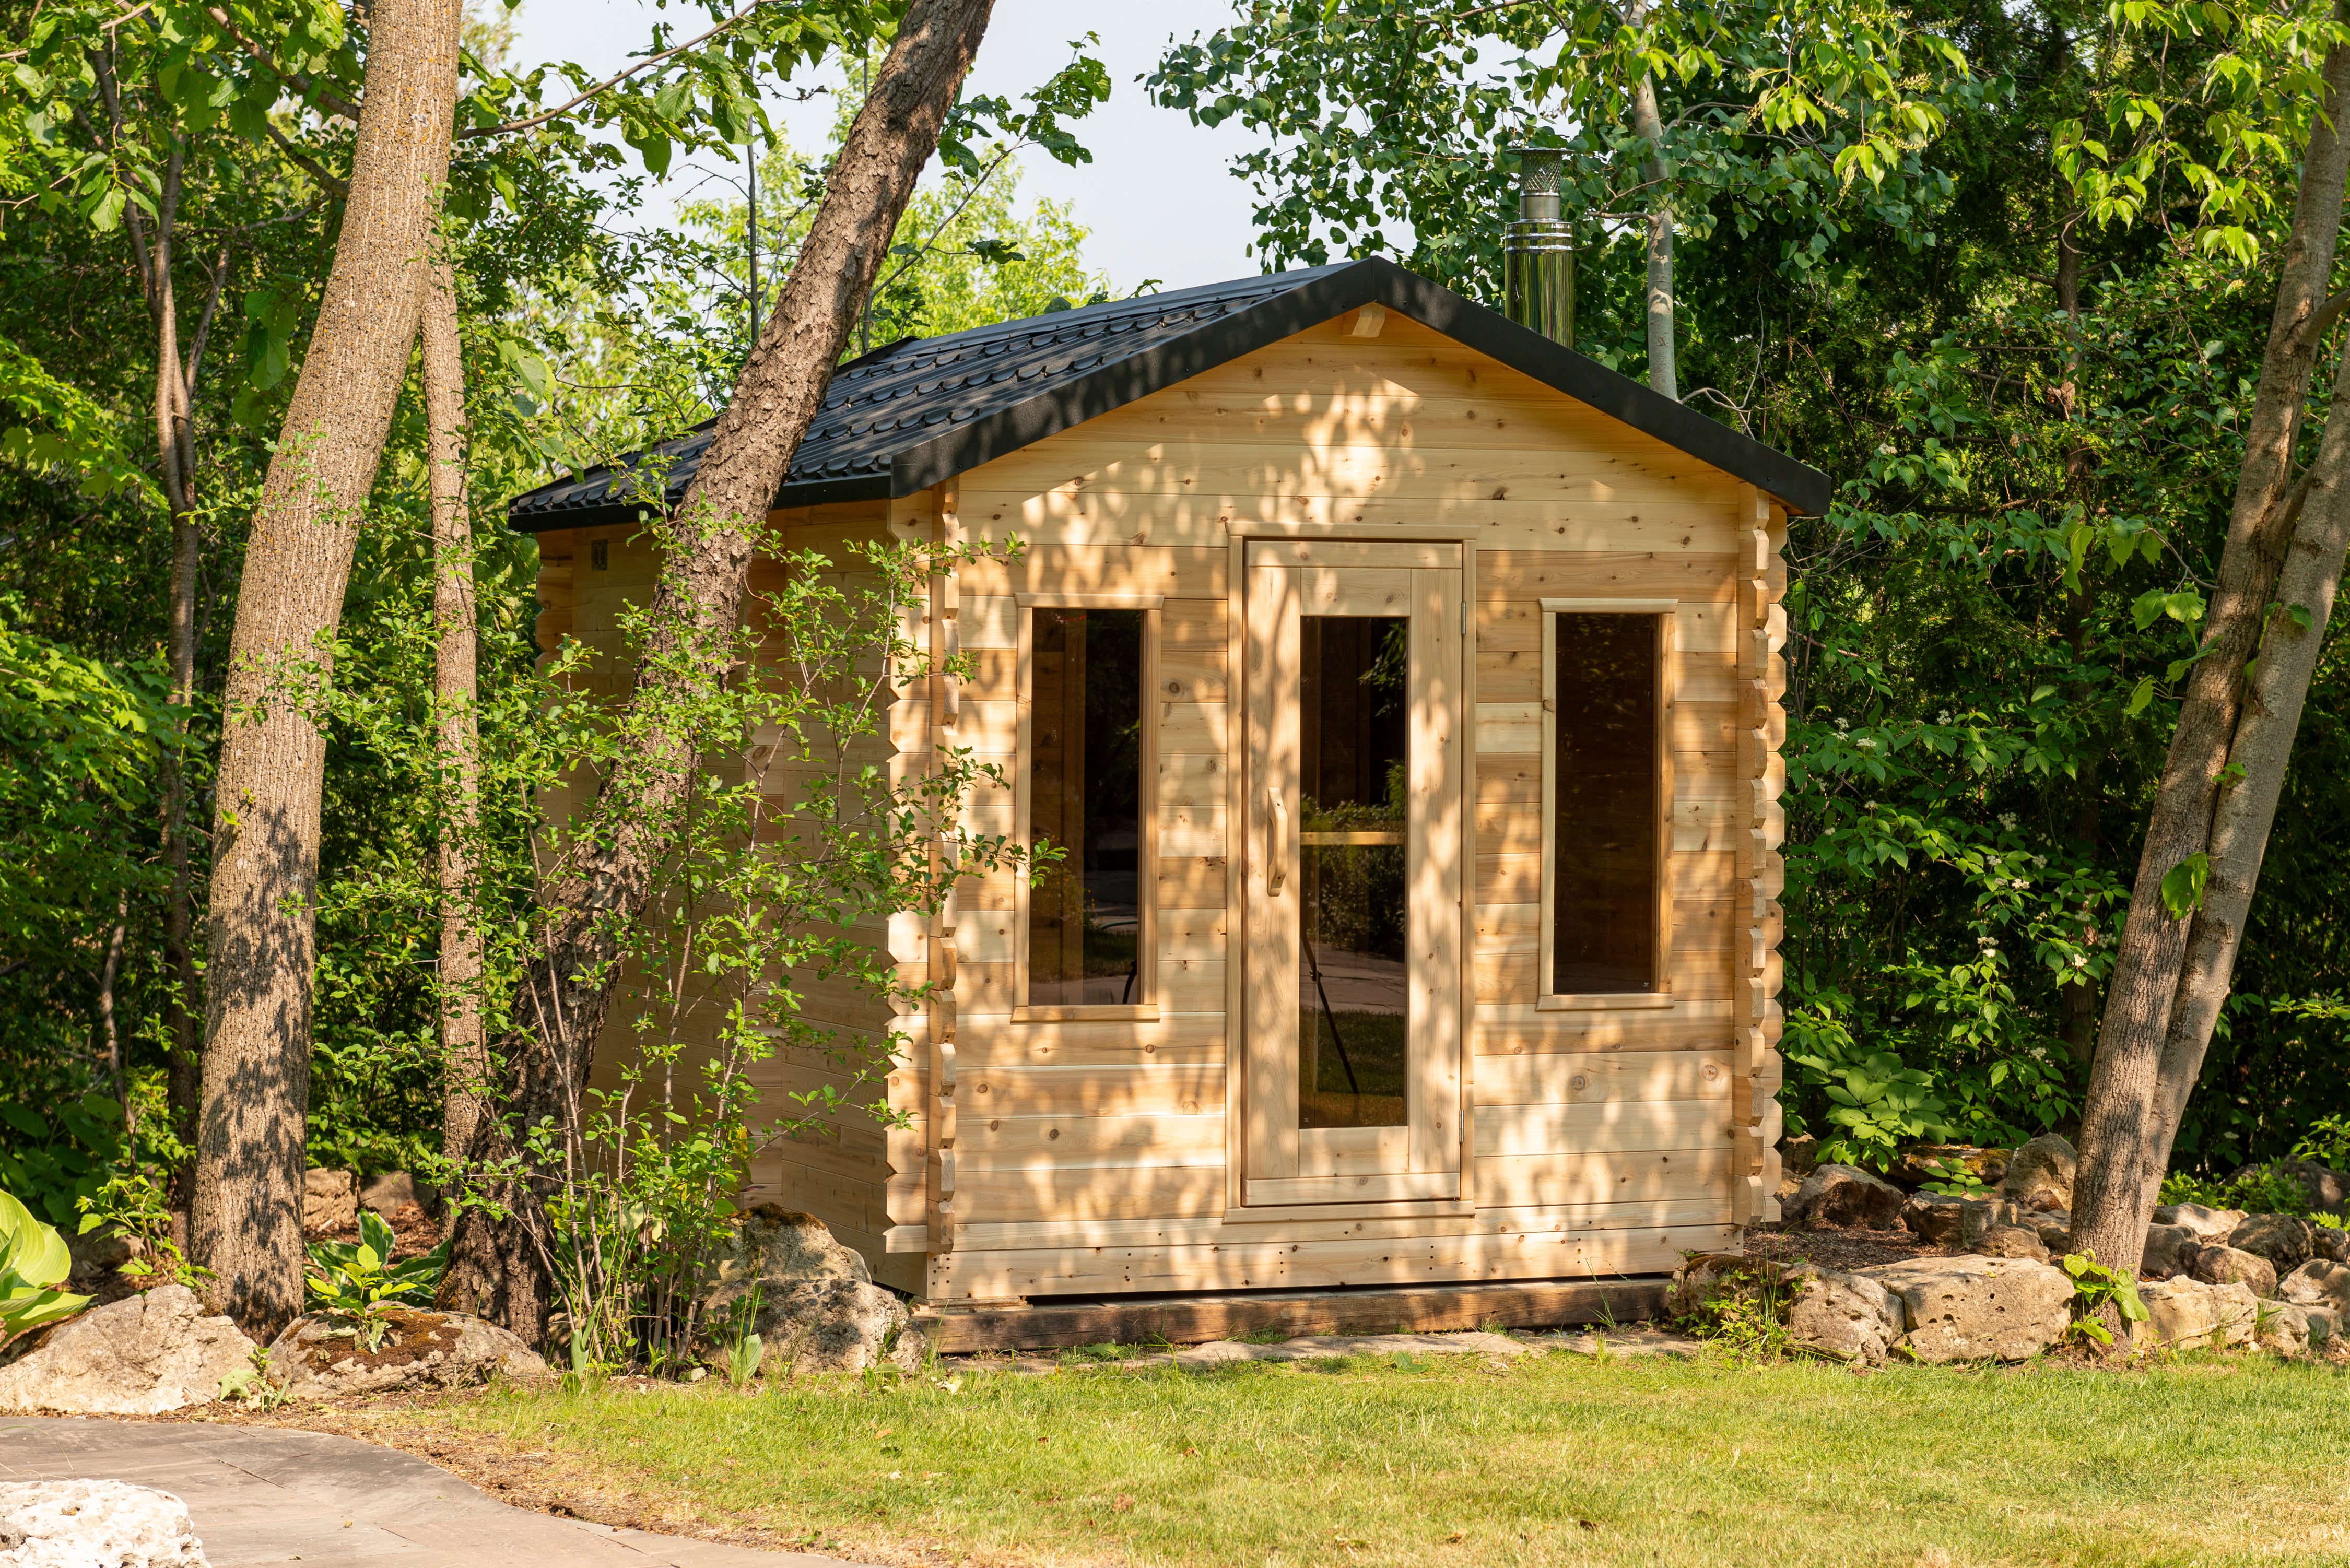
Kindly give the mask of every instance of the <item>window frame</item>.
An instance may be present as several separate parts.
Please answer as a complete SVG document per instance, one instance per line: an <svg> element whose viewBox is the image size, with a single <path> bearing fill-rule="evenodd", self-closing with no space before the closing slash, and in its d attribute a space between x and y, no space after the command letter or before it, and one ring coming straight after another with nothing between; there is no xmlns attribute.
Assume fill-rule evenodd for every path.
<svg viewBox="0 0 2350 1568"><path fill-rule="evenodd" d="M1671 726L1678 680L1678 599L1612 599L1543 597L1541 607L1542 730L1539 808L1542 825L1535 1008L1539 1011L1654 1010L1676 1006L1672 985L1673 897L1670 880L1675 785ZM1555 992L1555 971L1557 785L1557 617L1566 615L1617 614L1649 617L1658 626L1654 775L1657 793L1656 899L1656 990L1646 992Z"/></svg>
<svg viewBox="0 0 2350 1568"><path fill-rule="evenodd" d="M1024 852L1033 843L1034 674L1035 638L1033 611L1037 609L1140 610L1143 614L1138 807L1139 1001L1129 1003L1029 1005L1031 881L1024 867L1015 873L1013 919L1014 960L1012 1023L1027 1024L1101 1022L1156 1023L1161 1015L1158 989L1156 886L1158 831L1157 802L1160 621L1164 595L1107 592L1022 592L1015 598L1017 716L1014 765L1014 840Z"/></svg>

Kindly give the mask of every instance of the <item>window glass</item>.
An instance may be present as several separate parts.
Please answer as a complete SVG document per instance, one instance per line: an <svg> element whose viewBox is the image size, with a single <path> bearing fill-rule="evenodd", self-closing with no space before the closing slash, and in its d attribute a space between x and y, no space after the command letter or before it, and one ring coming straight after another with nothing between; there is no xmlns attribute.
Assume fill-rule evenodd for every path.
<svg viewBox="0 0 2350 1568"><path fill-rule="evenodd" d="M1657 992L1659 890L1659 620L1652 615L1565 613L1555 617L1555 725L1553 994Z"/></svg>
<svg viewBox="0 0 2350 1568"><path fill-rule="evenodd" d="M1032 700L1029 802L1032 846L1053 846L1063 852L1029 894L1027 1005L1055 1006L1139 1003L1149 1000L1141 994L1141 757L1144 611L1133 609L1037 608L1031 610Z"/></svg>
<svg viewBox="0 0 2350 1568"><path fill-rule="evenodd" d="M1405 709L1409 621L1400 618L1346 618L1302 617L1300 669L1301 822L1298 877L1300 1053L1299 1126L1305 1128L1403 1125L1408 1121L1409 1001L1406 935L1409 921L1406 806L1409 742Z"/></svg>

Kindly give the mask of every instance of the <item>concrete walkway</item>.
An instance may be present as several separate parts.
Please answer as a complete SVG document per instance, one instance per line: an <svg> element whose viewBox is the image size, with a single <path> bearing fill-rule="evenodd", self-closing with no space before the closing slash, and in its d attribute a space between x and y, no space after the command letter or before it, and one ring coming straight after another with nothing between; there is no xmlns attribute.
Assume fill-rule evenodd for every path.
<svg viewBox="0 0 2350 1568"><path fill-rule="evenodd" d="M497 1503L455 1476L412 1456L348 1438L279 1428L109 1421L98 1418L0 1417L0 1482L111 1478L171 1492L185 1502L213 1568L301 1561L308 1568L857 1568L825 1556L759 1551L559 1519Z"/></svg>

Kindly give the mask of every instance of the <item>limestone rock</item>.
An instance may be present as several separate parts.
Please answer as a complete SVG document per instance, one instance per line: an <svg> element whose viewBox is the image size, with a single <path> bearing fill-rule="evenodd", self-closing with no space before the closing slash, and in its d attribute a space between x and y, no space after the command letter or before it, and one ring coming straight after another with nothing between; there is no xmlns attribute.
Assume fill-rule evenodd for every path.
<svg viewBox="0 0 2350 1568"><path fill-rule="evenodd" d="M215 1400L222 1376L248 1366L254 1344L225 1316L207 1316L193 1293L174 1283L89 1310L48 1329L35 1345L0 1368L0 1411L26 1413L47 1409L69 1414L152 1415Z"/></svg>
<svg viewBox="0 0 2350 1568"><path fill-rule="evenodd" d="M2001 1189L2002 1194L2024 1209L2042 1211L2070 1210L2077 1161L2076 1153L2067 1140L2052 1133L2033 1138L2012 1153Z"/></svg>
<svg viewBox="0 0 2350 1568"><path fill-rule="evenodd" d="M2344 1316L2331 1306L2314 1304L2296 1304L2306 1323L2310 1346L2314 1352L2324 1349L2338 1340L2344 1332Z"/></svg>
<svg viewBox="0 0 2350 1568"><path fill-rule="evenodd" d="M1975 1256L1914 1259L1858 1271L1876 1280L1900 1302L1906 1331L1900 1346L1920 1361L2018 1360L2035 1355L2061 1337L2068 1328L2074 1283L2063 1271L2040 1262Z"/></svg>
<svg viewBox="0 0 2350 1568"><path fill-rule="evenodd" d="M911 1373L921 1365L926 1347L924 1334L912 1322L904 1302L892 1292L873 1283L835 1279L814 1281L765 1297L756 1328L767 1348L770 1367L792 1373L859 1372L886 1364Z"/></svg>
<svg viewBox="0 0 2350 1568"><path fill-rule="evenodd" d="M2289 1303L2269 1303L2256 1320L2255 1339L2260 1346L2282 1356L2295 1357L2309 1354L2312 1338L2309 1320L2304 1309Z"/></svg>
<svg viewBox="0 0 2350 1568"><path fill-rule="evenodd" d="M2282 1300L2302 1306L2324 1306L2338 1316L2350 1315L2350 1267L2324 1260L2312 1260L2289 1273L2279 1282L2276 1293Z"/></svg>
<svg viewBox="0 0 2350 1568"><path fill-rule="evenodd" d="M2250 1288L2240 1282L2214 1284L2198 1279L2184 1277L2141 1284L2138 1294L2149 1315L2146 1322L2132 1325L2133 1346L2141 1351L2158 1347L2241 1348L2251 1345L2260 1313L2260 1303Z"/></svg>
<svg viewBox="0 0 2350 1568"><path fill-rule="evenodd" d="M544 1359L512 1332L468 1315L393 1307L383 1312L389 1326L377 1348L369 1349L363 1333L340 1314L308 1314L291 1322L269 1346L267 1378L291 1397L316 1398L399 1390L460 1387L484 1383L498 1376L518 1382L538 1381L551 1376Z"/></svg>
<svg viewBox="0 0 2350 1568"><path fill-rule="evenodd" d="M415 1204L430 1212L436 1205L439 1192L428 1183L421 1184L407 1171L390 1171L369 1179L359 1189L359 1206L389 1217L404 1204Z"/></svg>
<svg viewBox="0 0 2350 1568"><path fill-rule="evenodd" d="M1983 1231L1972 1244L1971 1251L1978 1256L2046 1263L2049 1251L2034 1231L2020 1226L1996 1224Z"/></svg>
<svg viewBox="0 0 2350 1568"><path fill-rule="evenodd" d="M2170 1279L2191 1272L2195 1257L2203 1244L2193 1231L2185 1225L2157 1223L2149 1227L2140 1266L2141 1273L2155 1279Z"/></svg>
<svg viewBox="0 0 2350 1568"><path fill-rule="evenodd" d="M2199 1203L2158 1207L2153 1213L2154 1223L2182 1226L2192 1233L2200 1245L2224 1245L2247 1215L2241 1210L2212 1209Z"/></svg>
<svg viewBox="0 0 2350 1568"><path fill-rule="evenodd" d="M206 1568L206 1560L184 1504L174 1495L112 1479L0 1484L0 1563L17 1568Z"/></svg>
<svg viewBox="0 0 2350 1568"><path fill-rule="evenodd" d="M1855 1227L1881 1230L1898 1228L1908 1194L1872 1173L1848 1165L1826 1164L1816 1167L1805 1179L1787 1214L1788 1220L1815 1226Z"/></svg>
<svg viewBox="0 0 2350 1568"><path fill-rule="evenodd" d="M768 1366L802 1372L856 1372L888 1363L910 1371L920 1366L925 1343L901 1299L873 1282L863 1256L839 1243L816 1217L764 1203L746 1212L737 1221L734 1244L714 1270L714 1285L703 1303L703 1322L713 1335L721 1333L733 1303L758 1286L762 1302L754 1327L765 1345Z"/></svg>
<svg viewBox="0 0 2350 1568"><path fill-rule="evenodd" d="M358 1197L356 1179L352 1171L315 1169L306 1170L302 1211L302 1227L307 1235L338 1231L357 1224Z"/></svg>
<svg viewBox="0 0 2350 1568"><path fill-rule="evenodd" d="M2257 1296L2274 1296L2279 1282L2275 1267L2265 1258L2230 1247L2204 1247L2198 1251L2191 1272L2195 1279L2210 1284L2242 1283Z"/></svg>
<svg viewBox="0 0 2350 1568"><path fill-rule="evenodd" d="M1909 1196L1902 1213L1902 1224L1923 1241L1943 1245L1970 1246L1991 1226L1993 1205L1989 1199L1950 1197L1919 1191Z"/></svg>
<svg viewBox="0 0 2350 1568"><path fill-rule="evenodd" d="M1792 1343L1810 1353L1850 1364L1876 1364L1883 1361L1905 1329L1901 1305L1880 1282L1859 1274L1823 1269L1795 1282L1785 1325Z"/></svg>
<svg viewBox="0 0 2350 1568"><path fill-rule="evenodd" d="M2233 1231L2227 1244L2234 1250L2253 1253L2269 1261L2280 1274L2289 1272L2309 1260L2312 1254L2312 1233L2316 1228L2296 1216L2272 1213L2257 1213L2248 1216Z"/></svg>
<svg viewBox="0 0 2350 1568"><path fill-rule="evenodd" d="M1818 1164L1819 1139L1814 1134L1783 1136L1778 1147L1782 1158L1782 1170L1799 1179L1808 1176Z"/></svg>
<svg viewBox="0 0 2350 1568"><path fill-rule="evenodd" d="M2062 1210L2034 1212L2023 1227L2032 1231L2049 1252L2060 1256L2069 1250L2072 1221L2069 1212Z"/></svg>
<svg viewBox="0 0 2350 1568"><path fill-rule="evenodd" d="M2312 1225L2312 1253L2314 1258L2338 1262L2350 1262L2350 1230L2342 1230L2321 1225Z"/></svg>
<svg viewBox="0 0 2350 1568"><path fill-rule="evenodd" d="M1966 1145L1918 1144L1902 1150L1888 1175L1895 1184L1914 1191L1929 1182L1948 1181L1947 1170L1953 1167L1963 1170L1988 1188L2002 1181L2009 1167L2010 1150Z"/></svg>

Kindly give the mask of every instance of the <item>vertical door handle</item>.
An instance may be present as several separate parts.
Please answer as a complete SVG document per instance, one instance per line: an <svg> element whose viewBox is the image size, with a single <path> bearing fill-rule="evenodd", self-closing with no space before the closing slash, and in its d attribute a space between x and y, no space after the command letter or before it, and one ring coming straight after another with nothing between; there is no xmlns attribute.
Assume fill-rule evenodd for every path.
<svg viewBox="0 0 2350 1568"><path fill-rule="evenodd" d="M1288 817L1283 793L1277 786L1267 790L1271 811L1268 826L1270 861L1267 875L1268 896L1278 896L1285 881L1288 849Z"/></svg>

